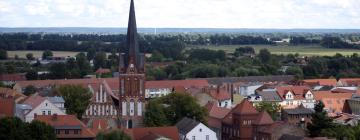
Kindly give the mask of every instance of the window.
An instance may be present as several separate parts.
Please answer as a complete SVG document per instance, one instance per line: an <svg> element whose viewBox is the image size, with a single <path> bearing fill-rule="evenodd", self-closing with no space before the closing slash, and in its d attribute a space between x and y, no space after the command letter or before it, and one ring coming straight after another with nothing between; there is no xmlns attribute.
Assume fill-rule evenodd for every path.
<svg viewBox="0 0 360 140"><path fill-rule="evenodd" d="M199 131L202 132L202 129L200 127Z"/></svg>
<svg viewBox="0 0 360 140"><path fill-rule="evenodd" d="M46 106L49 106L47 105L49 104L45 103Z"/></svg>
<svg viewBox="0 0 360 140"><path fill-rule="evenodd" d="M48 115L51 115L51 111L48 111Z"/></svg>
<svg viewBox="0 0 360 140"><path fill-rule="evenodd" d="M192 140L195 140L195 136L192 136Z"/></svg>
<svg viewBox="0 0 360 140"><path fill-rule="evenodd" d="M65 134L69 134L69 130L65 130Z"/></svg>
<svg viewBox="0 0 360 140"><path fill-rule="evenodd" d="M46 111L42 111L42 115L46 115Z"/></svg>
<svg viewBox="0 0 360 140"><path fill-rule="evenodd" d="M209 140L209 135L206 135L206 140Z"/></svg>
<svg viewBox="0 0 360 140"><path fill-rule="evenodd" d="M60 130L56 130L56 134L60 134Z"/></svg>
<svg viewBox="0 0 360 140"><path fill-rule="evenodd" d="M79 130L74 130L74 134L79 134Z"/></svg>

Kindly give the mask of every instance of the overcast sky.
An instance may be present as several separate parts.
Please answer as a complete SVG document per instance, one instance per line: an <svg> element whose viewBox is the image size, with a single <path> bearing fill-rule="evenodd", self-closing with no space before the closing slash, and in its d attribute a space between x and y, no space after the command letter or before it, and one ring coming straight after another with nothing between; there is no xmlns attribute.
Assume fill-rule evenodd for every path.
<svg viewBox="0 0 360 140"><path fill-rule="evenodd" d="M159 28L164 27L187 28L342 28L360 28L360 0L135 0L138 27L155 27ZM129 5L129 0L0 0L0 27L123 27L127 26L127 22Z"/></svg>

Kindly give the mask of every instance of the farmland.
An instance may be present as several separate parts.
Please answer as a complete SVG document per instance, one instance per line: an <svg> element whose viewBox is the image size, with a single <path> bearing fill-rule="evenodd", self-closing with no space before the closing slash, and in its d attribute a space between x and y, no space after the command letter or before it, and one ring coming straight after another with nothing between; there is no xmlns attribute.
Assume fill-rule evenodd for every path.
<svg viewBox="0 0 360 140"><path fill-rule="evenodd" d="M299 55L306 56L332 56L336 54L337 53L339 53L343 55L351 55L354 53L359 53L360 55L360 50L352 49L333 49L321 47L320 45L301 45L297 46L277 45L227 45L223 45L217 46L211 45L209 46L190 46L189 49L198 48L210 49L215 50L223 50L228 53L232 53L234 52L236 48L241 47L247 47L245 46L253 47L257 53L262 49L266 48L267 49L273 54L285 54L283 55L289 54L293 54L298 53Z"/></svg>

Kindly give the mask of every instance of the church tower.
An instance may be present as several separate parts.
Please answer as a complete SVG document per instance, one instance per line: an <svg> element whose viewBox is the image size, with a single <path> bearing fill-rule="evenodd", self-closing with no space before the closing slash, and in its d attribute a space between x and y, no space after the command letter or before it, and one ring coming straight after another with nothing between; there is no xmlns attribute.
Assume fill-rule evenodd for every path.
<svg viewBox="0 0 360 140"><path fill-rule="evenodd" d="M130 128L136 127L142 124L142 119L144 114L145 104L145 79L144 54L139 52L138 38L136 20L134 2L135 1L131 0L129 18L128 24L126 46L126 50L121 50L119 55L120 59L119 70L119 111L120 109L119 115L122 122L123 127Z"/></svg>

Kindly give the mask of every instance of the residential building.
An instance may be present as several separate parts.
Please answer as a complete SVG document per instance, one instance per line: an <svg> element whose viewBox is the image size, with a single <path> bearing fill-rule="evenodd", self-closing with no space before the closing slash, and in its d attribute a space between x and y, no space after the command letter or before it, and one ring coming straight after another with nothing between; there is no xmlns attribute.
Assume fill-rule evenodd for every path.
<svg viewBox="0 0 360 140"><path fill-rule="evenodd" d="M272 120L266 112L259 113L255 108L252 103L246 100L243 100L242 102L235 107L223 118L222 123L222 140L230 140L234 139L241 140L251 140L255 138L260 136L263 139L271 139L271 133L261 133L263 129L267 127L272 126Z"/></svg>
<svg viewBox="0 0 360 140"><path fill-rule="evenodd" d="M12 98L14 99L16 103L18 103L22 101L26 98L26 96L20 93L15 90L8 88L6 88L0 87L0 98Z"/></svg>
<svg viewBox="0 0 360 140"><path fill-rule="evenodd" d="M351 98L346 100L346 104L345 104L347 107L346 111L344 111L351 114L360 115L360 95L353 95Z"/></svg>
<svg viewBox="0 0 360 140"><path fill-rule="evenodd" d="M57 107L63 111L64 112L66 112L65 105L65 99L64 101L63 97L59 96L56 96L52 97L46 97L47 99Z"/></svg>
<svg viewBox="0 0 360 140"><path fill-rule="evenodd" d="M283 102L280 102L281 107L288 109L289 108L295 108L301 105L302 105L306 108L314 108L315 103L315 99L313 93L309 87L305 86L279 86L275 88L279 96L281 97L282 101Z"/></svg>
<svg viewBox="0 0 360 140"><path fill-rule="evenodd" d="M63 110L59 108L51 102L47 98L39 96L35 94L28 97L22 104L30 105L31 109L30 111L23 111L27 113L24 114L24 116L19 117L23 119L27 122L31 122L37 114L38 115L51 115L55 114L62 115L66 115L64 111L63 113Z"/></svg>
<svg viewBox="0 0 360 140"><path fill-rule="evenodd" d="M189 118L184 118L178 122L175 126L178 128L180 135L180 139L183 140L217 140L217 137L215 132L200 122L197 121Z"/></svg>
<svg viewBox="0 0 360 140"><path fill-rule="evenodd" d="M252 95L256 94L255 93L255 90L262 86L263 86L263 84L258 82L256 82L254 83L240 84L240 86L238 87L239 89L238 95L239 94L242 96L246 97Z"/></svg>
<svg viewBox="0 0 360 140"><path fill-rule="evenodd" d="M304 126L308 123L311 122L312 114L316 112L312 109L307 108L300 106L300 107L289 109L282 109L281 113L281 117L282 121L284 121L290 124L298 125L303 127L304 128L305 128Z"/></svg>
<svg viewBox="0 0 360 140"><path fill-rule="evenodd" d="M0 74L0 82L2 82L6 85L11 85L17 82L18 81L25 81L26 79L25 73L16 73L14 74Z"/></svg>
<svg viewBox="0 0 360 140"><path fill-rule="evenodd" d="M206 92L217 102L219 107L230 108L232 107L232 94L228 92L227 91L224 87L219 87L219 86L215 88L208 88Z"/></svg>
<svg viewBox="0 0 360 140"><path fill-rule="evenodd" d="M76 118L76 116L72 115L62 115L55 114L51 115L36 115L34 119L48 124L49 125L53 126L55 129L56 138L58 139L67 140L65 139L71 140L75 139L90 140L94 140L96 136L89 128L87 128L85 124Z"/></svg>

